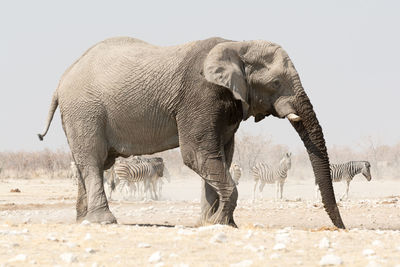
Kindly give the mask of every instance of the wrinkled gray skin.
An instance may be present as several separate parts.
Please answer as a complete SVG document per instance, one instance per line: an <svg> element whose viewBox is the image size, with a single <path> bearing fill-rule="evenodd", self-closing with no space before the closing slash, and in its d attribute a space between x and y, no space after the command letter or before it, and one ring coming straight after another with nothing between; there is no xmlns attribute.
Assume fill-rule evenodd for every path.
<svg viewBox="0 0 400 267"><path fill-rule="evenodd" d="M108 39L93 46L65 72L53 97L45 132L38 136L42 139L46 133L55 110L59 104L64 129L74 159L80 171L76 209L78 222L84 219L94 222L116 223L116 219L109 209L102 183L103 170L110 168L117 156L150 154L180 146L184 163L203 178L203 186L201 202L201 222L235 225L233 215L238 195L237 189L228 172L234 150L234 135L241 121L253 115L257 122L270 115L283 119L290 114L291 123L303 141L308 152L317 182L320 187L324 206L332 221L337 227L344 228L336 203L329 171L329 161L322 130L292 62L285 51L278 45L265 41L250 41L238 42L213 38L170 47L155 46L137 39L123 37Z"/></svg>

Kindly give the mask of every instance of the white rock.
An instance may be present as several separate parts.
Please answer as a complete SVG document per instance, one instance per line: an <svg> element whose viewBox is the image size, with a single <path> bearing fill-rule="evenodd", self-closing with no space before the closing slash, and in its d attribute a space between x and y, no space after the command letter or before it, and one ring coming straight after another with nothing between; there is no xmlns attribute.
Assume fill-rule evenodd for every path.
<svg viewBox="0 0 400 267"><path fill-rule="evenodd" d="M362 253L364 256L370 256L375 255L375 251L371 249L364 249Z"/></svg>
<svg viewBox="0 0 400 267"><path fill-rule="evenodd" d="M146 243L140 243L136 246L139 248L149 248L152 246L150 244Z"/></svg>
<svg viewBox="0 0 400 267"><path fill-rule="evenodd" d="M243 247L243 249L248 250L255 252L256 252L259 250L251 244L247 244L247 245Z"/></svg>
<svg viewBox="0 0 400 267"><path fill-rule="evenodd" d="M325 249L330 248L330 242L328 238L326 237L325 237L321 239L318 245L319 248L321 249Z"/></svg>
<svg viewBox="0 0 400 267"><path fill-rule="evenodd" d="M64 253L60 255L60 257L64 262L69 263L77 262L78 261L76 256L74 254L70 253Z"/></svg>
<svg viewBox="0 0 400 267"><path fill-rule="evenodd" d="M377 246L382 247L383 246L383 242L379 240L374 240L372 243L373 246Z"/></svg>
<svg viewBox="0 0 400 267"><path fill-rule="evenodd" d="M197 228L197 231L201 232L203 231L216 230L220 230L226 227L228 227L220 224L215 224L217 225L212 225L204 226Z"/></svg>
<svg viewBox="0 0 400 267"><path fill-rule="evenodd" d="M285 227L285 228L278 230L277 231L278 234L289 233L292 229L292 227Z"/></svg>
<svg viewBox="0 0 400 267"><path fill-rule="evenodd" d="M273 250L282 250L286 249L286 245L282 243L277 243L273 248Z"/></svg>
<svg viewBox="0 0 400 267"><path fill-rule="evenodd" d="M216 234L210 239L211 244L212 243L225 243L227 241L227 237L225 233L221 232Z"/></svg>
<svg viewBox="0 0 400 267"><path fill-rule="evenodd" d="M279 243L288 243L290 241L290 237L289 233L279 233L275 235L275 241Z"/></svg>
<svg viewBox="0 0 400 267"><path fill-rule="evenodd" d="M91 234L90 233L86 233L84 240L91 240L92 238Z"/></svg>
<svg viewBox="0 0 400 267"><path fill-rule="evenodd" d="M248 230L247 234L245 236L246 239L250 239L253 235L253 231L252 230Z"/></svg>
<svg viewBox="0 0 400 267"><path fill-rule="evenodd" d="M280 255L276 253L274 253L270 255L270 259L276 259L280 258Z"/></svg>
<svg viewBox="0 0 400 267"><path fill-rule="evenodd" d="M164 262L160 262L154 265L156 267L160 267L165 266Z"/></svg>
<svg viewBox="0 0 400 267"><path fill-rule="evenodd" d="M374 261L369 261L367 265L365 266L368 267L380 267L381 265Z"/></svg>
<svg viewBox="0 0 400 267"><path fill-rule="evenodd" d="M244 260L242 261L237 263L231 264L230 263L230 267L248 267L253 265L253 261L251 260Z"/></svg>
<svg viewBox="0 0 400 267"><path fill-rule="evenodd" d="M191 230L187 229L179 229L177 233L181 235L192 235L195 233Z"/></svg>
<svg viewBox="0 0 400 267"><path fill-rule="evenodd" d="M319 265L323 266L328 265L339 265L343 263L343 262L341 258L335 255L331 254L326 254L328 255L323 256L319 262Z"/></svg>
<svg viewBox="0 0 400 267"><path fill-rule="evenodd" d="M253 227L258 228L265 228L265 225L260 223L255 223L254 222Z"/></svg>
<svg viewBox="0 0 400 267"><path fill-rule="evenodd" d="M19 254L17 255L13 258L10 259L9 262L24 261L26 261L27 257L25 254Z"/></svg>
<svg viewBox="0 0 400 267"><path fill-rule="evenodd" d="M83 220L81 223L81 225L90 225L91 223L91 222L87 220Z"/></svg>
<svg viewBox="0 0 400 267"><path fill-rule="evenodd" d="M92 254L96 252L94 249L89 247L90 248L86 248L85 250L87 253L91 253Z"/></svg>
<svg viewBox="0 0 400 267"><path fill-rule="evenodd" d="M74 248L77 247L77 244L72 242L67 242L66 245L67 246L70 248Z"/></svg>
<svg viewBox="0 0 400 267"><path fill-rule="evenodd" d="M235 240L234 245L238 246L242 246L243 244L243 242L241 241L236 241Z"/></svg>
<svg viewBox="0 0 400 267"><path fill-rule="evenodd" d="M189 265L184 263L179 263L181 264L174 264L173 267L189 267Z"/></svg>
<svg viewBox="0 0 400 267"><path fill-rule="evenodd" d="M173 253L172 253L168 256L171 258L176 258L179 256L177 254Z"/></svg>
<svg viewBox="0 0 400 267"><path fill-rule="evenodd" d="M148 262L151 263L156 263L161 261L162 255L161 257L161 253L162 252L158 251L156 252L155 252L149 257Z"/></svg>
<svg viewBox="0 0 400 267"><path fill-rule="evenodd" d="M58 240L53 234L49 234L47 237L48 240L57 242Z"/></svg>

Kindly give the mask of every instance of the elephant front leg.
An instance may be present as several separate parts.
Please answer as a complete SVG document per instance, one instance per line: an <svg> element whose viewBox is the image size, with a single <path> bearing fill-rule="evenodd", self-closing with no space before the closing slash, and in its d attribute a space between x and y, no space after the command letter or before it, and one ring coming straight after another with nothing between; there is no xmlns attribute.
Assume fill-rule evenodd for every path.
<svg viewBox="0 0 400 267"><path fill-rule="evenodd" d="M204 179L201 198L201 214L199 224L203 225L208 223L217 224L227 224L236 227L233 217L233 213L236 205L238 194L235 184L230 176L223 158L222 153L218 155L205 155L198 152L192 153L185 153L188 151L183 147L182 151L185 164L199 174Z"/></svg>

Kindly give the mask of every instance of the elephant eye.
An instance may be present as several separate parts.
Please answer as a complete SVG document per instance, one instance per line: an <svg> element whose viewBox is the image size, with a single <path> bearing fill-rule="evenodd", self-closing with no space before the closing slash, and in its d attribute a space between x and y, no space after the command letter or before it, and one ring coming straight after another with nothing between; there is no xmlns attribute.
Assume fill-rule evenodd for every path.
<svg viewBox="0 0 400 267"><path fill-rule="evenodd" d="M274 80L272 83L272 87L275 89L279 89L281 85L280 81L278 80Z"/></svg>

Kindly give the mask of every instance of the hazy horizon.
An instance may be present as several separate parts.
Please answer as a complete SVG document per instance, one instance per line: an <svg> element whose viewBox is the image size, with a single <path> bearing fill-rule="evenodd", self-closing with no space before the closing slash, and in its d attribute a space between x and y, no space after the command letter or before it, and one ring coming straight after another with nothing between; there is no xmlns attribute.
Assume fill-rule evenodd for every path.
<svg viewBox="0 0 400 267"><path fill-rule="evenodd" d="M369 138L380 144L394 145L400 142L400 126L395 121L400 98L400 89L396 82L399 74L400 38L398 34L400 2L390 1L338 1L332 2L310 1L248 2L246 6L243 1L204 1L195 3L175 1L161 2L133 2L115 1L111 3L100 1L79 2L29 1L14 1L0 4L0 21L2 37L0 44L0 122L2 126L0 133L0 151L33 150L67 148L66 138L61 127L59 110L55 115L48 134L43 142L39 141L36 134L42 131L46 120L52 95L63 72L92 45L104 39L115 36L131 36L158 45L173 45L216 36L236 40L264 39L280 44L287 51L300 75L303 85L313 104L324 133L328 146L345 145L355 147L364 140ZM298 135L287 121L269 117L256 124L251 117L239 127L239 134L264 135L271 138L276 143L285 144L294 150L303 146Z"/></svg>

